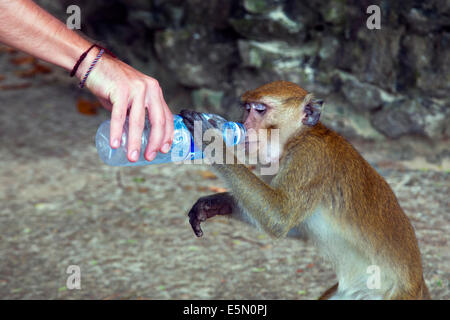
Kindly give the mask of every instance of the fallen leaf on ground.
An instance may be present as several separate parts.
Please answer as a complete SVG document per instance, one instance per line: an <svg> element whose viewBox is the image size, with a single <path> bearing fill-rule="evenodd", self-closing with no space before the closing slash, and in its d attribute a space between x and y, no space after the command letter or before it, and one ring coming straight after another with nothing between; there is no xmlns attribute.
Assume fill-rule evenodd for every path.
<svg viewBox="0 0 450 320"><path fill-rule="evenodd" d="M213 172L206 170L202 170L204 171L198 171L198 172L202 177L203 179L208 180L212 180L217 179L217 177Z"/></svg>
<svg viewBox="0 0 450 320"><path fill-rule="evenodd" d="M20 84L16 84L4 85L0 85L0 90L17 90L24 89L30 87L31 87L32 84L30 83L22 83Z"/></svg>
<svg viewBox="0 0 450 320"><path fill-rule="evenodd" d="M19 51L11 47L6 46L2 45L0 45L0 53L2 53L15 54L19 52Z"/></svg>
<svg viewBox="0 0 450 320"><path fill-rule="evenodd" d="M77 108L80 113L86 115L95 115L97 114L97 110L100 106L100 103L96 101L92 101L81 98L79 98L77 102Z"/></svg>
<svg viewBox="0 0 450 320"><path fill-rule="evenodd" d="M133 180L133 182L138 183L143 183L145 182L145 178L143 177L135 177L131 180Z"/></svg>
<svg viewBox="0 0 450 320"><path fill-rule="evenodd" d="M4 53L8 52L9 47L8 47L4 45L0 44L0 53Z"/></svg>
<svg viewBox="0 0 450 320"><path fill-rule="evenodd" d="M15 58L11 58L10 61L12 64L17 65L31 64L35 62L37 60L33 57L28 55L27 56L23 56Z"/></svg>
<svg viewBox="0 0 450 320"><path fill-rule="evenodd" d="M228 190L228 189L221 187L210 186L208 189L213 192L219 193L223 192L227 192Z"/></svg>
<svg viewBox="0 0 450 320"><path fill-rule="evenodd" d="M14 73L19 77L24 78L28 78L33 77L39 74L47 74L52 72L51 68L48 67L44 65L39 64L35 64L31 69L18 71Z"/></svg>
<svg viewBox="0 0 450 320"><path fill-rule="evenodd" d="M387 169L404 169L405 167L400 163L399 163L392 161L378 161L375 165L380 168Z"/></svg>
<svg viewBox="0 0 450 320"><path fill-rule="evenodd" d="M52 69L48 66L41 64L37 63L36 65L35 63L35 68L38 72L43 74L47 74L52 72Z"/></svg>

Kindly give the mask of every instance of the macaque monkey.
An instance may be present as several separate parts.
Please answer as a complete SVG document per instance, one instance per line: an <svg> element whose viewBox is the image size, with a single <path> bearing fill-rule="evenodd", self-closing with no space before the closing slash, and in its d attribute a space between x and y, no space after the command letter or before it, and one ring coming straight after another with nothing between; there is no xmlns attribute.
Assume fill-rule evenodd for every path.
<svg viewBox="0 0 450 320"><path fill-rule="evenodd" d="M200 223L216 215L228 215L258 226L274 238L280 238L288 235L305 234L331 263L337 275L338 282L323 293L319 299L430 299L429 293L423 278L421 258L413 227L399 205L395 195L387 183L352 146L340 135L324 126L319 120L323 102L294 83L278 80L243 94L241 101L245 111L244 126L248 129L266 129L270 131L279 128L279 155L271 154L272 161L279 160L279 171L265 182L243 164L212 164L213 168L225 181L231 192L216 194L200 198L189 212L190 223L195 234L199 237L203 234ZM193 134L194 121L202 121L202 131L214 127L214 121L203 119L198 112L182 111L185 124ZM378 272L378 284L369 282L374 270ZM202 142L194 141L198 146Z"/></svg>

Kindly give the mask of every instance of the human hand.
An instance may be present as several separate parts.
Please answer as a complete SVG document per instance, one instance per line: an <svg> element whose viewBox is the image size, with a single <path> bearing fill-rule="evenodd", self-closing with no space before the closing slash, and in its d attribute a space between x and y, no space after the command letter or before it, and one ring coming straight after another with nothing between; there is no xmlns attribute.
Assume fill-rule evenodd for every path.
<svg viewBox="0 0 450 320"><path fill-rule="evenodd" d="M161 88L156 80L143 74L121 61L104 54L90 74L85 85L100 101L104 107L112 112L111 117L110 144L112 148L120 147L121 136L128 109L130 109L129 118L128 150L127 155L129 161L134 162L138 160L140 152L142 134L145 123L145 110L147 109L151 127L149 141L144 155L147 161L151 161L155 158L158 151L165 153L169 152L173 139L174 132L173 123L173 116L164 99ZM77 78L82 78L88 67L87 63L79 67ZM92 50L93 56L86 57L86 61L93 61L97 53Z"/></svg>

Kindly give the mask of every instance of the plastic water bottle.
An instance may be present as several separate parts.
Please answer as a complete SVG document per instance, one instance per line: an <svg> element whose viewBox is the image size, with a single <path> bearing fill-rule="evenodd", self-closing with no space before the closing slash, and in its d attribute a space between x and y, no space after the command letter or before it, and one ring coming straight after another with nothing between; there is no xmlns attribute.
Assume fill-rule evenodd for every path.
<svg viewBox="0 0 450 320"><path fill-rule="evenodd" d="M141 166L151 164L157 164L182 161L186 160L203 159L203 152L195 146L192 135L185 125L181 116L174 114L174 139L170 151L166 154L159 152L153 161L149 162L144 158L144 154L148 141L150 125L147 119L141 139L141 148L139 160L135 162L130 162L127 157L128 137L128 133L129 123L127 118L124 125L122 134L121 145L116 149L110 148L110 120L105 121L99 126L96 136L96 146L99 156L104 163L111 166ZM244 142L246 133L245 128L242 124L235 122L223 122L218 129L222 131L224 141L227 145L232 146ZM208 119L211 115L207 114L201 114Z"/></svg>

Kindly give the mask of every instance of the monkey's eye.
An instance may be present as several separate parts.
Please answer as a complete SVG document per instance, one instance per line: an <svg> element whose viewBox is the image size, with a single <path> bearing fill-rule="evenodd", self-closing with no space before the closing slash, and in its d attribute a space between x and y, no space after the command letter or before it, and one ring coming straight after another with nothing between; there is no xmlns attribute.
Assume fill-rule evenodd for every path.
<svg viewBox="0 0 450 320"><path fill-rule="evenodd" d="M246 103L242 106L244 106L245 110L249 112L251 109L251 105L248 103Z"/></svg>
<svg viewBox="0 0 450 320"><path fill-rule="evenodd" d="M266 110L266 106L264 104L258 103L259 104L254 104L253 107L255 110L256 111L259 113L264 113Z"/></svg>

